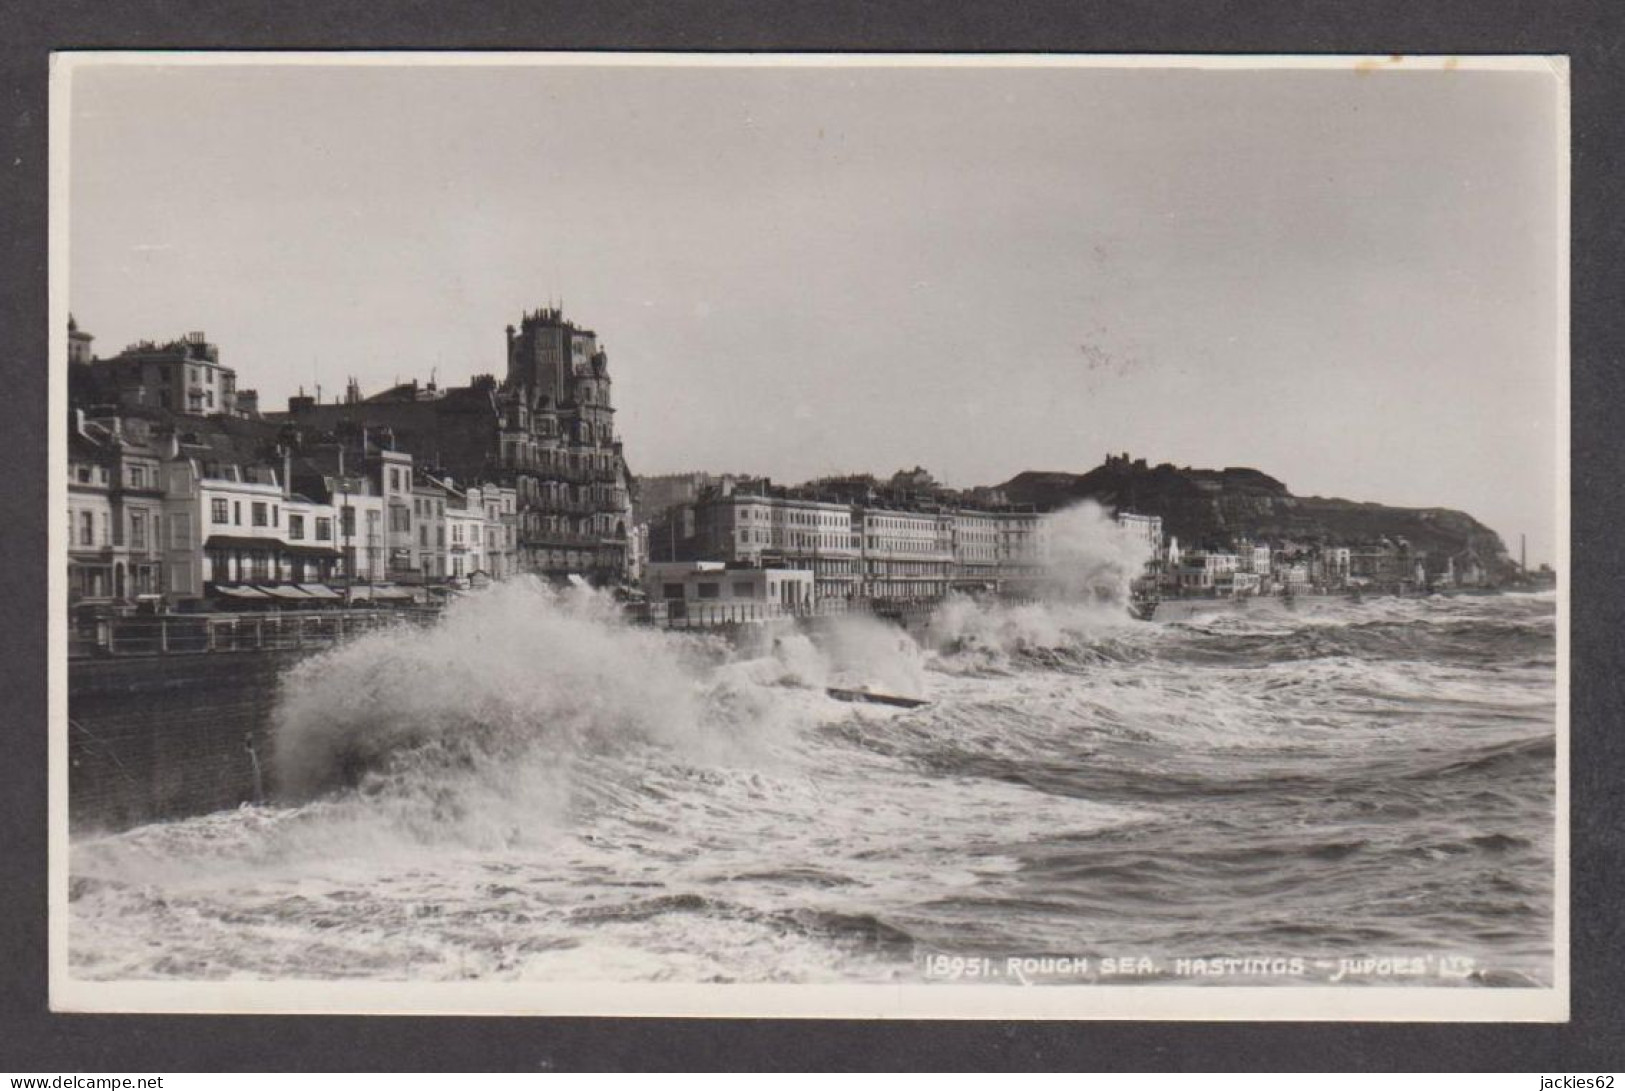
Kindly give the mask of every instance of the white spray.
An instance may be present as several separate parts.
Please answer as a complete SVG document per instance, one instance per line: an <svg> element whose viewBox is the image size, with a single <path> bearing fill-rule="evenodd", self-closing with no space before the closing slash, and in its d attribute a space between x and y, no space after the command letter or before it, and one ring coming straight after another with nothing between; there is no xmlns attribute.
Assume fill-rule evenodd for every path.
<svg viewBox="0 0 1625 1091"><path fill-rule="evenodd" d="M1099 504L1088 501L1044 516L1039 527L1040 568L1034 584L1035 602L990 604L956 597L943 605L933 617L930 636L935 649L953 652L973 651L1000 658L1013 651L1061 647L1131 622L1127 610L1132 581L1143 573L1152 551L1149 543L1116 522Z"/></svg>

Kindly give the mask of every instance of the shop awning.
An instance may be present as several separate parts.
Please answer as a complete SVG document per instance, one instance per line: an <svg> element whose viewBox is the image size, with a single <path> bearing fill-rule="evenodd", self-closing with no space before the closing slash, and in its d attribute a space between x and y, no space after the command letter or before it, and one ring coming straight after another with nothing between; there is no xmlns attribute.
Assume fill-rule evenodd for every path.
<svg viewBox="0 0 1625 1091"><path fill-rule="evenodd" d="M335 601L342 599L342 595L323 584L297 584L298 588L312 598Z"/></svg>
<svg viewBox="0 0 1625 1091"><path fill-rule="evenodd" d="M379 600L412 601L415 597L412 592L402 588L390 586L392 587L371 587L371 598Z"/></svg>
<svg viewBox="0 0 1625 1091"><path fill-rule="evenodd" d="M294 555L324 558L331 558L336 556L338 551L335 547L298 544L279 543L275 544L283 551Z"/></svg>
<svg viewBox="0 0 1625 1091"><path fill-rule="evenodd" d="M218 534L209 536L204 543L205 549L241 549L275 551L295 555L328 558L335 557L339 551L335 547L327 545L290 544L277 538Z"/></svg>
<svg viewBox="0 0 1625 1091"><path fill-rule="evenodd" d="M204 548L223 548L273 550L280 547L282 543L274 539L234 535L210 535L204 543Z"/></svg>
<svg viewBox="0 0 1625 1091"><path fill-rule="evenodd" d="M234 598L262 600L270 598L267 594L252 587L244 586L236 587L216 586L213 592Z"/></svg>
<svg viewBox="0 0 1625 1091"><path fill-rule="evenodd" d="M308 601L313 597L293 585L267 585L257 588L271 597L291 601Z"/></svg>

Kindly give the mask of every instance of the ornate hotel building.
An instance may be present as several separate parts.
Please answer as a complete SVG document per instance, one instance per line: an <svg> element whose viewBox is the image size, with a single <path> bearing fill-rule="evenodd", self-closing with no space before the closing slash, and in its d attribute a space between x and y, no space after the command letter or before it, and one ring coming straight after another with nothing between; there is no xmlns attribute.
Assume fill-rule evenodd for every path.
<svg viewBox="0 0 1625 1091"><path fill-rule="evenodd" d="M518 492L520 563L529 570L552 575L580 574L603 586L626 580L631 562L631 478L616 431L607 357L594 332L567 321L558 308L547 308L524 314L519 328L507 327L508 372L500 394L500 430L497 467Z"/></svg>
<svg viewBox="0 0 1625 1091"><path fill-rule="evenodd" d="M401 579L445 577L456 567L445 514L457 491L484 484L514 490L516 510L510 515L517 535L514 568L559 579L578 575L599 586L616 586L627 580L632 559L631 479L616 432L607 357L593 331L576 326L554 307L523 314L519 327L507 327L505 380L490 374L475 376L467 386L448 388L408 381L364 399L352 382L342 402L322 403L304 395L291 400L284 418L300 426L366 435L371 445L410 453L418 475L406 513L391 513L390 533L406 536L391 543L392 568Z"/></svg>

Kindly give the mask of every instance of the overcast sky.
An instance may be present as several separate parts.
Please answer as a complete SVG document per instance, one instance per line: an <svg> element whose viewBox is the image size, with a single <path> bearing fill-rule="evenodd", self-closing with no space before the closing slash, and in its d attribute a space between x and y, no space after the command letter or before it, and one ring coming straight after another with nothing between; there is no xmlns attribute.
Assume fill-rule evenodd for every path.
<svg viewBox="0 0 1625 1091"><path fill-rule="evenodd" d="M768 474L780 480L923 464L951 485L995 484L1024 469L1087 471L1109 450L1180 464L1257 466L1301 494L1465 509L1494 526L1513 551L1525 531L1533 561L1553 558L1556 424L1559 82L1547 73L1029 69L97 67L78 68L72 84L70 306L104 357L131 341L203 330L268 409L303 387L333 399L353 374L369 394L400 378L456 383L505 369L503 326L552 299L606 343L627 458L637 474L700 469Z"/></svg>

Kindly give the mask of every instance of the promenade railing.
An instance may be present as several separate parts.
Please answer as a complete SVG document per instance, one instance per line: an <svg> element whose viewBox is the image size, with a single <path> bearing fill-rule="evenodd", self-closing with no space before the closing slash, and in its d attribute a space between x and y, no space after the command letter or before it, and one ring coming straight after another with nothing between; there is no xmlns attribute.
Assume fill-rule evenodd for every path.
<svg viewBox="0 0 1625 1091"><path fill-rule="evenodd" d="M628 618L636 623L677 630L716 628L737 625L857 614L893 618L915 611L928 611L941 600L912 600L853 597L827 599L812 603L785 604L776 602L703 602L676 600L635 605L628 608Z"/></svg>
<svg viewBox="0 0 1625 1091"><path fill-rule="evenodd" d="M335 644L367 633L386 629L429 626L442 615L438 606L377 609L284 610L275 612L146 614L88 619L69 625L68 654L70 659L296 650ZM779 621L860 614L893 619L932 608L932 600L874 599L855 597L794 604L774 602L659 602L628 605L625 617L633 623L674 630L700 630Z"/></svg>
<svg viewBox="0 0 1625 1091"><path fill-rule="evenodd" d="M68 649L69 658L175 655L316 648L378 630L431 624L440 614L434 608L403 608L386 610L287 611L259 614L168 614L105 618L70 629Z"/></svg>

